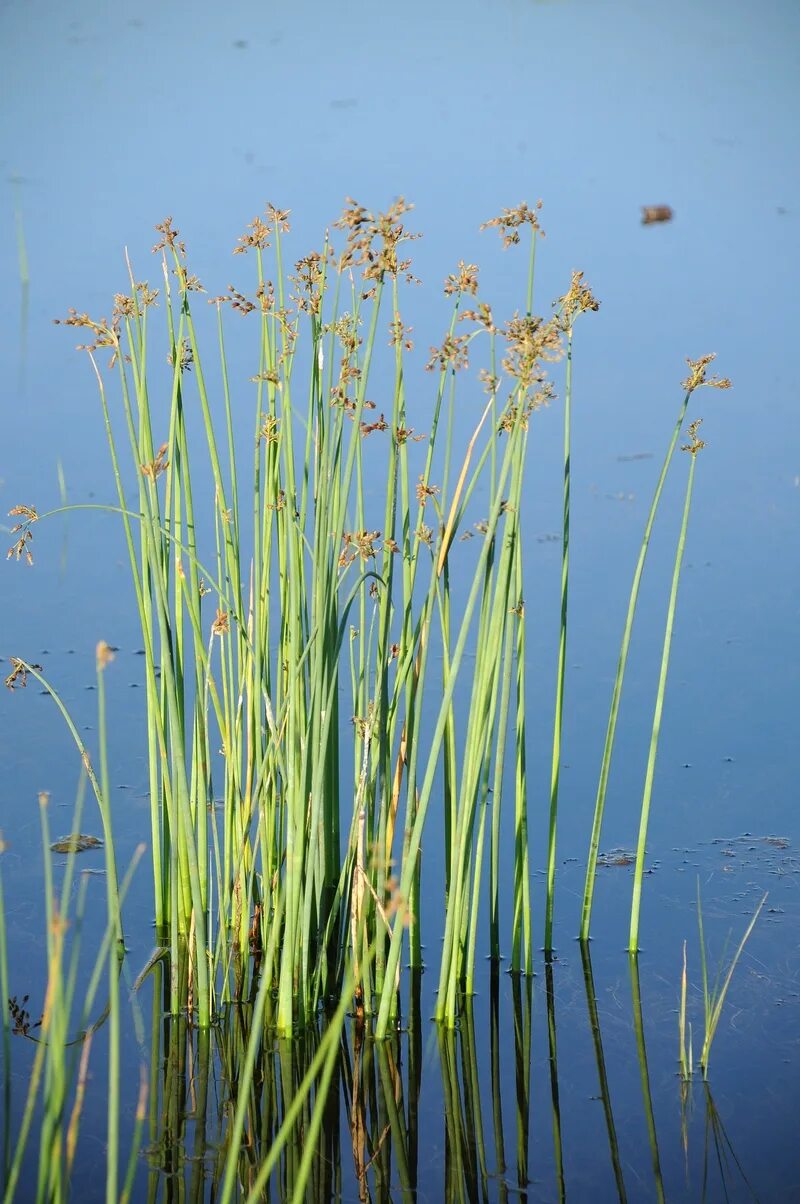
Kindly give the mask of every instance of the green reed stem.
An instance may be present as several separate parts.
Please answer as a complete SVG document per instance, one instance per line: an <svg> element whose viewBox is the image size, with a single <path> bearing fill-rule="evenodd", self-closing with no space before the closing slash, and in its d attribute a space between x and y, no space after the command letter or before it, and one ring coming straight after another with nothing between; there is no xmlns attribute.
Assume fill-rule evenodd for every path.
<svg viewBox="0 0 800 1204"><path fill-rule="evenodd" d="M666 620L661 662L641 809L632 898L629 943L628 947L630 954L638 951L641 898L647 835L657 752L661 726L680 576L686 540L696 464L696 453L703 444L699 442L695 445L689 445L690 463L681 525L675 558Z"/></svg>
<svg viewBox="0 0 800 1204"><path fill-rule="evenodd" d="M653 527L667 475L685 416L692 390L688 389L684 396L667 449L651 503L633 578L613 689L599 778L588 854L580 930L580 939L584 941L589 939L600 839L620 703L640 585Z"/></svg>
<svg viewBox="0 0 800 1204"><path fill-rule="evenodd" d="M546 891L544 948L546 953L552 952L556 860L557 813L560 775L567 632L569 571L571 436L572 362L572 327L568 332L564 415L564 464L561 595L559 640L553 727Z"/></svg>

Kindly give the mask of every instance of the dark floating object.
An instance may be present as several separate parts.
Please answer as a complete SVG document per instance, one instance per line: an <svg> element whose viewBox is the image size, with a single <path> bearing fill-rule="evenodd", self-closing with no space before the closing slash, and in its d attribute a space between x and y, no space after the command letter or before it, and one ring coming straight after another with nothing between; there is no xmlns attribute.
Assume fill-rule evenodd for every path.
<svg viewBox="0 0 800 1204"><path fill-rule="evenodd" d="M625 867L635 864L635 853L631 850L619 847L611 849L607 852L600 853L597 859L597 865L607 867Z"/></svg>
<svg viewBox="0 0 800 1204"><path fill-rule="evenodd" d="M653 206L642 206L642 224L647 225L667 222L673 219L674 213L671 207L666 205L655 205Z"/></svg>
<svg viewBox="0 0 800 1204"><path fill-rule="evenodd" d="M71 834L57 840L50 845L51 851L62 854L78 853L96 849L102 847L104 841L92 835L82 834Z"/></svg>

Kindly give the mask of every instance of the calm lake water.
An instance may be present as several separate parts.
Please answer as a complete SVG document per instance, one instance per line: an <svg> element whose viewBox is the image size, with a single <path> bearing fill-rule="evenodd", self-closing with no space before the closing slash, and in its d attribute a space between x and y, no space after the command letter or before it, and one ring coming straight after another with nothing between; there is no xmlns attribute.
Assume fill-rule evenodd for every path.
<svg viewBox="0 0 800 1204"><path fill-rule="evenodd" d="M544 198L536 306L544 313L580 267L603 305L578 327L575 350L570 625L560 815L555 964L540 962L530 990L501 974L494 1000L487 966L470 1025L443 1036L429 1020L438 970L437 898L424 932L429 965L411 1032L383 1051L348 1027L337 1100L329 1106L311 1199L360 1199L367 1181L372 1200L799 1200L800 882L797 737L800 460L796 342L800 161L792 151L798 114L800 9L786 0L761 5L507 0L386 7L357 4L107 6L6 0L0 7L3 121L0 142L0 339L3 399L0 486L1 508L112 499L113 484L93 377L70 332L51 325L72 306L99 315L126 284L125 247L140 277L159 276L152 226L171 213L188 245L191 266L214 295L241 278L231 247L267 201L292 209L292 253L316 248L348 195L377 210L401 194L414 202L414 270L424 283L404 301L416 342L413 384L428 405L427 347L440 341L449 316L439 285L460 260L482 264L481 292L501 315L522 307L525 263L478 226L505 207ZM661 457L680 399L686 360L714 351L734 390L698 394L704 436L673 647L651 822L638 983L632 982L626 947L631 867L611 863L600 872L590 974L575 941L594 794L630 579ZM36 566L2 566L2 676L13 654L40 662L89 736L96 720L93 654L100 637L120 648L108 686L119 864L150 831L140 641L121 530L108 515L74 512L36 532ZM153 1087L134 1199L212 1199L231 1081L220 1028L208 1048L162 1019L157 975L140 991L143 1033L129 1019L123 1124L132 1125L142 1047ZM37 791L50 790L54 835L69 829L79 765L56 708L31 687L0 696L0 804L11 992L41 1006L45 932ZM541 933L551 712L558 625L561 409L540 413L526 492L527 567L537 618L529 626L534 927ZM629 669L603 839L606 852L635 843L676 524L666 520L655 533ZM702 1007L695 899L699 877L713 963L738 940L764 891L770 895L736 974L713 1050L709 1095L699 1080L684 1100L677 1072L677 1016L683 940L689 943L690 1010L699 1033ZM103 1197L105 1054L96 1043L74 1199ZM143 864L128 900L126 936L134 978L152 948L150 884ZM265 1102L300 1076L301 1053L278 1045L262 1069ZM22 1100L34 1046L14 1038L12 1080ZM671 205L671 223L642 226L641 205ZM3 1101L3 1132L16 1130L20 1109ZM676 473L664 504L676 516L682 490ZM432 835L425 843L434 884L442 878ZM103 854L88 852L80 865L100 869ZM274 1199L292 1184L284 1165ZM264 1102L265 1141L275 1124ZM27 1168L33 1193L37 1150Z"/></svg>

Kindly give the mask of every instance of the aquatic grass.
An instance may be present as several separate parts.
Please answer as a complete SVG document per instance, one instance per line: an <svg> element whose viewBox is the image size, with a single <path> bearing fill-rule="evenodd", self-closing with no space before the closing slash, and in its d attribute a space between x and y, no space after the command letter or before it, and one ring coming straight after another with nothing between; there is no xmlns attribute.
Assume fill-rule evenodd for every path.
<svg viewBox="0 0 800 1204"><path fill-rule="evenodd" d="M719 1024L733 976L767 898L766 892L758 904L732 957L725 967L725 949L718 966L714 983L709 983L708 952L704 930L699 878L697 888L697 909L699 944L703 989L704 1035L698 1062L704 1080L707 1080L711 1048ZM681 1078L686 1082L692 1078L694 1067L691 1024L687 1024L687 977L686 942L684 942L679 1009L679 1062Z"/></svg>
<svg viewBox="0 0 800 1204"><path fill-rule="evenodd" d="M277 1028L288 1035L341 983L343 935L365 913L375 946L374 962L353 949L362 1007L377 999L379 1036L385 1034L395 1012L399 954L407 926L412 963L419 964L420 843L432 786L444 754L448 932L442 965L444 1016L454 1024L460 990L472 991L488 800L493 794L490 932L499 956L498 901L499 825L506 734L525 720L519 511L529 415L551 395L540 363L558 357L562 326L531 316L536 217L525 205L495 221L509 245L531 226L528 314L498 329L485 303L467 311L460 303L477 292L477 270L463 262L444 288L455 304L448 334L428 364L439 378L420 482L411 492L411 443L418 438L407 424L404 355L411 345L399 311L398 281L410 274L398 248L409 239L400 202L377 218L352 202L341 218L346 248L336 257L329 243L285 273L282 247L287 215L270 207L242 238L237 252L256 252L256 297L230 289L216 304L218 366L210 373L193 303L202 287L186 266L186 250L170 220L159 226L170 376L168 413L154 412L149 324L156 291L130 273L130 295L118 295L110 324L72 312L65 322L88 331L144 639L156 922L174 952L191 936L198 1020L204 1027L216 1006L246 990L246 954L256 946L278 984ZM234 426L235 386L229 368L222 305L259 322L250 568L245 557L243 481ZM493 370L497 339L504 339L510 395L502 401L493 371L486 405L459 462L456 429L456 377L477 337L488 336ZM467 609L457 631L450 628L450 563L473 493L489 472L492 498ZM530 969L524 731L516 731L515 963ZM385 417L365 421L383 293L391 286L394 380ZM199 428L211 469L216 562L210 574L201 568L193 450ZM95 358L107 347L117 368L121 411L137 479L139 512L128 505L112 410ZM364 492L364 441L389 432L383 527L371 532ZM354 716L353 811L341 810L340 668L346 648ZM431 741L421 728L435 615L441 625L444 695ZM479 651L468 730L458 734L453 700L467 641L477 630ZM301 347L310 375L304 413L293 400L293 367ZM390 872L403 804L406 811L399 879ZM217 740L223 745L222 790L214 785ZM217 612L209 628L201 599L210 590ZM199 418L186 419L189 387L199 403ZM215 430L215 394L222 400L223 438ZM274 247L276 277L267 276L268 247ZM182 1006L173 973L170 1010ZM340 815L350 833L340 850ZM516 713L509 704L512 682L518 687Z"/></svg>
<svg viewBox="0 0 800 1204"><path fill-rule="evenodd" d="M272 992L260 1015L281 1037L295 1036L340 992L352 971L355 1007L385 1039L398 1023L402 954L421 969L422 846L429 815L439 812L444 832L444 931L435 1017L454 1027L474 989L481 911L487 904L490 957L501 958L503 806L513 787L511 970L532 974L525 658L524 481L536 411L555 397L550 368L564 358L563 525L559 635L549 799L545 947L551 953L568 608L574 322L598 304L578 273L548 319L532 313L539 212L523 205L492 220L507 247L529 238L527 307L500 325L478 293L478 268L462 262L444 284L450 310L441 345L430 349L427 432L415 432L408 404L410 331L401 313L403 286L411 280L406 202L375 215L351 200L322 250L287 265L288 214L271 206L250 224L234 252L249 257L250 287L207 299L171 218L158 225L159 293L126 262L129 291L116 295L110 321L71 311L63 324L81 331L94 370L117 496L105 509L122 519L142 637L156 939L168 953L170 1014L186 1010L203 1030L226 1005L256 998L264 980ZM13 555L29 557L36 509L20 506ZM476 405L462 382L471 358L481 357L485 398ZM249 332L249 383L231 351ZM694 364L684 403L704 379L708 357ZM370 486L378 464L383 486L376 500ZM39 671L19 660L20 674ZM114 376L100 371L106 354Z"/></svg>
<svg viewBox="0 0 800 1204"><path fill-rule="evenodd" d="M692 395L702 385L726 390L731 384L729 379L707 374L707 368L715 357L709 354L696 361L688 359L689 375L683 383L684 394L660 471L648 514L633 577L612 693L599 777L588 852L579 939L586 942L589 938L600 841L620 704L640 586L651 537L668 472Z"/></svg>
<svg viewBox="0 0 800 1204"><path fill-rule="evenodd" d="M701 420L697 420L689 426L690 442L681 449L689 454L689 466L681 524L675 556L666 618L661 660L640 816L633 884L628 952L634 954L638 951L641 898L647 835L656 761L662 718L676 608L678 589L685 547L698 452L706 446L697 433Z"/></svg>

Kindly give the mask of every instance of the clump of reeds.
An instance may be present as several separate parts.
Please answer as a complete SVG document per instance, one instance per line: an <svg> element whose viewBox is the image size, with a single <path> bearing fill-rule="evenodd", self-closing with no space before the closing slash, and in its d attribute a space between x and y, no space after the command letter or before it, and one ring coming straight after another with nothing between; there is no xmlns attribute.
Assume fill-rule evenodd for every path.
<svg viewBox="0 0 800 1204"><path fill-rule="evenodd" d="M500 836L507 739L514 740L514 843L512 969L531 971L525 723L525 622L520 510L530 418L555 395L547 369L567 354L561 632L551 793L550 864L553 868L566 631L571 370L574 318L598 306L579 272L549 318L532 310L538 211L523 204L491 221L509 247L531 237L526 311L499 323L478 293L478 268L462 261L444 285L452 306L448 331L427 360L432 383L424 433L406 403L410 330L401 315L401 286L412 280L405 201L376 216L350 200L338 224L344 245L324 244L288 268L284 259L289 214L272 207L252 222L234 250L255 260L251 289L213 297L216 353L196 309L204 291L171 218L158 226L162 295L128 265L129 289L116 295L109 321L71 311L64 324L86 331L118 493L116 507L124 527L145 655L155 919L172 959L170 1011L184 1007L177 970L184 946L191 945L191 1003L202 1028L221 1004L248 996L257 976L275 992L274 1025L289 1035L353 974L356 1005L384 1036L396 1019L400 953L406 943L411 967L421 966L419 911L422 838L432 801L444 811L446 919L436 1016L453 1025L462 992L472 992L487 829L490 947L499 959ZM249 382L234 378L227 349L226 309L255 328ZM484 398L471 412L459 379L482 344ZM20 507L15 555L30 557L34 507ZM385 487L377 512L367 489L366 463L382 462ZM469 558L464 603L453 606L452 563ZM242 457L238 417L250 393L252 454ZM152 316L162 306L166 373ZM113 395L98 359L104 351L117 377ZM464 720L455 707L456 690L471 701ZM197 461L201 452L210 466L210 491ZM389 358L381 349L382 322L388 324ZM552 928L552 871L546 922ZM476 553L458 543L476 535Z"/></svg>
<svg viewBox="0 0 800 1204"><path fill-rule="evenodd" d="M548 318L532 312L539 211L524 204L491 220L508 247L530 239L525 311L500 322L479 294L478 268L462 261L444 284L451 311L446 334L428 356L429 408L420 419L408 406L411 339L400 301L404 284L413 283L405 201L376 215L350 200L336 226L341 238L287 265L288 212L271 206L251 223L233 251L252 262L249 292L233 286L212 299L213 346L200 306L205 290L188 265L186 248L170 217L157 227L161 289L129 272L126 291L116 294L110 320L71 310L63 324L86 332L117 491L116 513L123 523L144 651L154 912L160 941L170 954L170 1012L188 1007L203 1029L222 1005L270 987L269 1023L290 1036L352 977L355 1008L383 1037L397 1021L401 951L415 970L421 968L420 910L423 836L431 809L440 811L444 833L445 917L436 1017L455 1025L463 996L473 991L480 908L488 897L490 952L500 960L501 807L511 788L514 794L511 970L532 973L525 672L525 587L521 509L531 421L556 394L549 373L565 358L561 596L549 798L545 948L552 949L569 584L572 372L575 320L599 305L578 271ZM581 935L588 936L600 834L621 690L642 570L665 478L692 393L706 379L706 357L694 363L653 501L634 578L608 725L589 853ZM678 579L699 439L692 434L691 468L668 614L640 827L629 945L636 948L643 858ZM229 355L230 323L245 320L253 334L247 380ZM35 507L19 506L11 556L30 560ZM471 361L480 357L481 400L462 383ZM250 435L243 452L240 413L249 405ZM376 501L369 488L378 464L383 487ZM21 660L10 677L39 671Z"/></svg>

